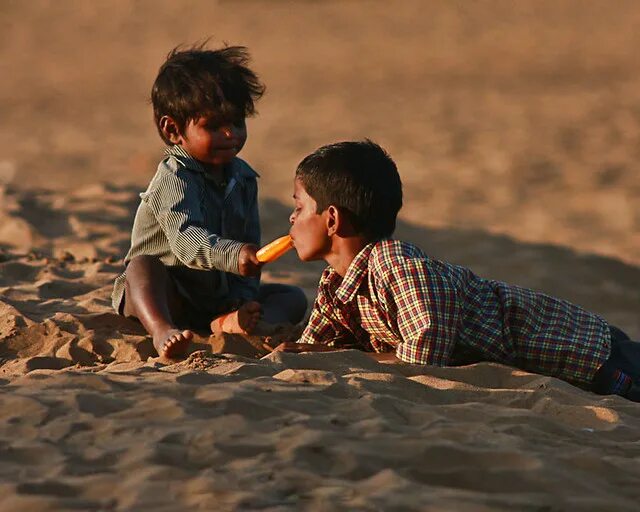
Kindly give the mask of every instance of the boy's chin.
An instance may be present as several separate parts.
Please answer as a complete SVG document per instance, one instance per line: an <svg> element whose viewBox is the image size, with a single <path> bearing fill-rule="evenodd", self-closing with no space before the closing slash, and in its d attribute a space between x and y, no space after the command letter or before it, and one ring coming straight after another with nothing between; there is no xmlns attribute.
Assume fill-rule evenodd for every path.
<svg viewBox="0 0 640 512"><path fill-rule="evenodd" d="M296 248L296 252L298 257L301 261L306 262L316 261L321 259L323 258L310 254L306 254L302 253L302 255Z"/></svg>

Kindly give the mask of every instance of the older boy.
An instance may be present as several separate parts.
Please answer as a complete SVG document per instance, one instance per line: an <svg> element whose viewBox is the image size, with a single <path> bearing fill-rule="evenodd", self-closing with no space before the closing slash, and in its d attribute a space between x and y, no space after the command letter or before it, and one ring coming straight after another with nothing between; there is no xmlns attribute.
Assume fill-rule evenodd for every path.
<svg viewBox="0 0 640 512"><path fill-rule="evenodd" d="M237 157L247 138L246 117L255 113L254 103L265 90L254 73L247 67L248 55L244 47L227 47L217 50L208 50L198 47L181 51L173 50L160 69L151 93L156 128L167 147L164 157L141 200L133 225L131 247L125 258L126 270L115 281L111 302L116 311L127 316L138 318L152 337L158 355L172 357L183 353L193 336L192 331L177 329L179 323L188 327L210 326L213 331L249 333L255 328L260 318L270 323L299 323L306 310L306 299L301 289L283 285L259 285L260 264L255 256L260 237L257 195L257 173L245 162Z"/></svg>
<svg viewBox="0 0 640 512"><path fill-rule="evenodd" d="M483 361L494 361L562 379L602 394L619 394L638 401L640 394L634 381L640 378L640 343L635 343L600 317L568 302L526 289L480 278L467 269L432 259L412 244L390 239L402 201L401 183L395 164L385 151L370 141L340 143L322 147L304 159L297 168L294 186L295 209L291 216L291 235L300 258L304 261L324 259L329 265L320 279L318 294L310 320L298 343L283 343L276 349L286 351L322 351L352 346L377 352L376 359L397 359L409 363L444 366ZM384 354L391 349L395 354Z"/></svg>

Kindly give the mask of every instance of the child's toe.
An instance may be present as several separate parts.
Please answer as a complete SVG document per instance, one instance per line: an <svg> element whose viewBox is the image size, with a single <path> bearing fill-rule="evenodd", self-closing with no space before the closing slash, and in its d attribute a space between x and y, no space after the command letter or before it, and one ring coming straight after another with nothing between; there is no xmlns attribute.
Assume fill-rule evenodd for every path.
<svg viewBox="0 0 640 512"><path fill-rule="evenodd" d="M187 330L183 331L176 331L170 334L158 351L159 355L168 358L172 358L184 354L193 336L191 332Z"/></svg>

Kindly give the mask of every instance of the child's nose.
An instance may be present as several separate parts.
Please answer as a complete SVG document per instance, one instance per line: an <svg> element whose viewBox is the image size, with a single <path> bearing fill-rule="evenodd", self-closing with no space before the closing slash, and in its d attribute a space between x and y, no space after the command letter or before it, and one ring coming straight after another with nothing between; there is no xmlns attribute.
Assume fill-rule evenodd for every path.
<svg viewBox="0 0 640 512"><path fill-rule="evenodd" d="M226 126L223 126L221 130L223 135L226 139L230 139L236 137L241 137L241 135L243 128L240 127L234 124L230 124Z"/></svg>
<svg viewBox="0 0 640 512"><path fill-rule="evenodd" d="M293 212L290 215L289 220L290 224L293 224L294 223L295 215Z"/></svg>

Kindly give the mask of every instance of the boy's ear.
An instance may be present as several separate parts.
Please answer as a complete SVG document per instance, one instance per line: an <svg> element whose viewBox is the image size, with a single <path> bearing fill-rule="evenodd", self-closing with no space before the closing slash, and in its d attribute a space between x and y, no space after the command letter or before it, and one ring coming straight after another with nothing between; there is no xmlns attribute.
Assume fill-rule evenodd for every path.
<svg viewBox="0 0 640 512"><path fill-rule="evenodd" d="M183 138L181 134L177 124L174 119L169 116L164 115L160 120L159 126L165 138L173 144L178 145L182 142Z"/></svg>
<svg viewBox="0 0 640 512"><path fill-rule="evenodd" d="M326 210L327 213L326 218L327 236L337 235L343 237L351 237L359 235L358 231L354 225L352 219L347 211L341 209L334 205L330 205Z"/></svg>
<svg viewBox="0 0 640 512"><path fill-rule="evenodd" d="M330 236L336 235L339 231L340 225L342 221L341 215L339 209L333 205L330 205L326 210L326 221L327 235Z"/></svg>
<svg viewBox="0 0 640 512"><path fill-rule="evenodd" d="M354 227L347 213L334 205L330 205L326 210L327 214L326 218L327 236L338 235L344 237L352 236L356 234Z"/></svg>

